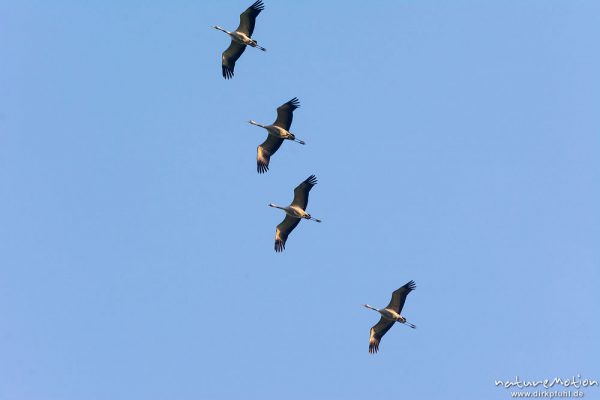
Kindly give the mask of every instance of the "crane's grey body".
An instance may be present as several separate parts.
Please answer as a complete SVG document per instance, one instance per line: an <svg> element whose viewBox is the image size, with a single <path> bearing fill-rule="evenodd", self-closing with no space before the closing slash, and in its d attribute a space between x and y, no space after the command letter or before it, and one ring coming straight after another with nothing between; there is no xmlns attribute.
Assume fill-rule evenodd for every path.
<svg viewBox="0 0 600 400"><path fill-rule="evenodd" d="M266 49L258 45L257 41L251 38L243 32L235 31L231 32L219 26L214 26L213 28L224 32L230 36L232 40L239 44L247 46L256 47L266 52Z"/></svg>
<svg viewBox="0 0 600 400"><path fill-rule="evenodd" d="M275 125L264 125L250 119L249 123L253 125L258 126L267 130L268 134L276 138L287 140L297 141L298 143L305 144L304 142L296 139L294 134L283 128Z"/></svg>
<svg viewBox="0 0 600 400"><path fill-rule="evenodd" d="M268 205L271 207L276 208L283 210L288 216L295 218L313 219L317 221L317 222L321 222L320 220L312 218L310 214L309 214L304 210L296 206L291 205L291 206L284 207L278 206L272 203Z"/></svg>
<svg viewBox="0 0 600 400"><path fill-rule="evenodd" d="M406 319L397 312L394 310L386 308L382 309L377 309L366 304L365 307L376 311L380 313L385 320L402 323L406 323Z"/></svg>

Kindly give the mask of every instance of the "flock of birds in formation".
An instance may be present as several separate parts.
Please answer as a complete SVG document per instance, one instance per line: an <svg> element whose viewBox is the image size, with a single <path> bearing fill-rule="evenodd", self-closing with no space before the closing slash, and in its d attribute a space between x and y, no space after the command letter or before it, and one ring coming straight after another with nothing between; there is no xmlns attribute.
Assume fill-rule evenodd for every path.
<svg viewBox="0 0 600 400"><path fill-rule="evenodd" d="M257 147L257 170L259 174L267 172L269 168L270 157L276 152L285 140L294 141L304 146L305 142L296 138L290 131L294 111L301 105L296 97L277 108L277 117L274 123L270 125L264 125L252 120L247 122L265 129L268 133L266 140ZM264 47L259 46L256 40L251 38L254 30L256 18L265 7L261 0L257 0L240 15L240 23L237 29L231 32L219 26L213 26L213 28L224 32L232 39L230 45L222 54L222 74L225 79L231 79L234 75L235 64L248 46L266 51ZM288 236L299 223L301 219L312 220L321 223L320 219L315 218L305 211L308 203L309 192L317 182L315 175L311 175L294 189L294 198L291 204L285 207L269 204L270 207L281 209L286 213L284 220L276 227L275 244L275 251L280 252L284 250ZM412 328L417 327L410 323L400 314L404 305L407 295L416 288L415 284L412 280L393 292L391 300L387 307L379 310L367 304L363 306L381 314L380 320L370 330L369 353L378 353L380 340L395 323L404 324Z"/></svg>

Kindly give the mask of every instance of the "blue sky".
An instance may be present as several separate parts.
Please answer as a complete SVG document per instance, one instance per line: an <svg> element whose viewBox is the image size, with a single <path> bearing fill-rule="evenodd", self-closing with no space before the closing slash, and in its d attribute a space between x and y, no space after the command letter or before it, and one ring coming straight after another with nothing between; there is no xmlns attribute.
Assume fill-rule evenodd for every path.
<svg viewBox="0 0 600 400"><path fill-rule="evenodd" d="M494 387L493 380L520 377L537 379L576 375L599 379L600 189L599 149L600 69L600 4L593 1L525 1L295 2L267 0L253 35L268 51L247 50L237 64L233 81L221 78L220 55L230 40L209 25L237 28L238 16L252 1L131 1L0 1L0 321L0 399L357 399L375 395L430 399L509 398L508 391ZM291 128L307 145L283 144L266 175L256 174L256 148L266 133L245 121L273 122L276 107L295 96L302 101ZM294 187L313 172L320 181L311 193L308 211L325 221L321 224L302 222L289 238L284 254L273 252L274 229L284 215L266 204L289 204ZM413 278L417 284L403 312L419 329L396 326L385 336L376 357L368 353L369 329L379 317L359 305L386 306L392 291ZM600 388L589 388L585 398L600 398Z"/></svg>

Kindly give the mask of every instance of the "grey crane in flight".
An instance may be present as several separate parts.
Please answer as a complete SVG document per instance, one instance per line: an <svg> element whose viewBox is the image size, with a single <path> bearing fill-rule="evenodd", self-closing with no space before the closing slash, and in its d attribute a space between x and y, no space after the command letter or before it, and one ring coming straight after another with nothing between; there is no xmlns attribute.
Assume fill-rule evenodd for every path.
<svg viewBox="0 0 600 400"><path fill-rule="evenodd" d="M317 184L317 179L315 175L311 175L294 189L294 198L292 202L289 206L285 207L278 206L274 204L269 204L270 207L277 208L285 211L286 215L283 221L276 227L275 244L275 251L280 252L284 250L288 236L299 223L301 219L306 219L315 221L320 223L321 220L313 217L305 211L308 201L309 193L313 186Z"/></svg>
<svg viewBox="0 0 600 400"><path fill-rule="evenodd" d="M407 325L414 329L416 326L410 323L400 314L404 305L407 295L416 288L415 282L411 280L403 286L393 292L391 300L387 307L383 309L378 309L366 304L362 305L381 314L379 322L370 329L369 352L373 354L378 352L379 348L379 344L382 338L387 332L396 322Z"/></svg>
<svg viewBox="0 0 600 400"><path fill-rule="evenodd" d="M213 28L224 32L231 38L231 44L222 54L222 74L225 79L229 79L233 77L235 64L245 50L247 46L254 47L266 52L266 49L258 45L257 41L251 38L254 30L256 18L265 7L261 0L257 0L240 15L240 23L238 27L235 31L231 32L219 26L213 26Z"/></svg>
<svg viewBox="0 0 600 400"><path fill-rule="evenodd" d="M293 111L300 107L299 100L295 97L277 108L277 117L275 121L272 125L263 125L253 120L247 121L251 124L264 128L268 133L267 139L257 147L257 169L258 173L264 173L268 171L270 158L280 147L284 140L290 140L304 145L305 142L296 138L289 130L293 119Z"/></svg>

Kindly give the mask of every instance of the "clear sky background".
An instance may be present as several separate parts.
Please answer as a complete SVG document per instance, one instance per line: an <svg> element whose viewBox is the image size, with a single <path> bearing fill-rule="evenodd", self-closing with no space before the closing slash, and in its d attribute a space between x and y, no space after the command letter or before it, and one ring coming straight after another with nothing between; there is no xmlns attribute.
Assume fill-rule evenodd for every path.
<svg viewBox="0 0 600 400"><path fill-rule="evenodd" d="M600 163L600 51L600 3L595 1L266 1L253 35L268 51L246 49L230 82L221 77L220 55L230 40L209 25L237 28L239 15L253 1L131 1L0 1L0 399L86 400L173 399L362 399L373 396L421 399L508 399L508 391L494 387L494 379L538 379L577 375L600 380ZM274 122L276 107L295 96L302 101L291 128L307 145L284 143L264 176L256 174L256 147L267 133L245 121ZM267 207L267 203L289 204L294 186L314 172L320 181L311 193L308 211L325 222L301 222L281 255L273 251L274 232L284 213ZM418 329L396 326L382 339L379 355L368 354L369 329L379 316L359 305L386 306L392 291L413 278L418 289L409 295L403 313ZM586 390L586 398L600 398L600 387Z"/></svg>

